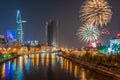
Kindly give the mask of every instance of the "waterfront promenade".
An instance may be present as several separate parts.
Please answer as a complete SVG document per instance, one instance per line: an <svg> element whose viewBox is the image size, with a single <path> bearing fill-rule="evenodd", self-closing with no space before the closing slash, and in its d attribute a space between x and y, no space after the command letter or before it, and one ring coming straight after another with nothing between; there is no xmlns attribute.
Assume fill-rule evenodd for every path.
<svg viewBox="0 0 120 80"><path fill-rule="evenodd" d="M58 55L70 60L74 62L87 68L96 72L103 74L103 75L111 77L113 80L115 79L116 80L120 80L120 72L116 72L118 73L112 71L110 71L112 70L106 67L94 64L88 63L90 62L86 62L79 60L75 59L71 57L69 57L63 54L61 55L58 54Z"/></svg>

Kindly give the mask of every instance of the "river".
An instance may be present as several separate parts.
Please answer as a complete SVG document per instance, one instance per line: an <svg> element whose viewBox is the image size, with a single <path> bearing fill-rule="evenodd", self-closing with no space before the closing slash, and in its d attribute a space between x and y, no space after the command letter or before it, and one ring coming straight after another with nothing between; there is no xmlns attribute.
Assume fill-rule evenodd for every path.
<svg viewBox="0 0 120 80"><path fill-rule="evenodd" d="M2 64L0 64L0 80L112 80L112 79L108 77L93 71L87 69L82 66L79 65L74 63L71 61L64 58L58 56L54 53L50 54L51 53L44 53L42 54L32 54L28 56L28 55L21 56L17 58L10 61L6 62Z"/></svg>

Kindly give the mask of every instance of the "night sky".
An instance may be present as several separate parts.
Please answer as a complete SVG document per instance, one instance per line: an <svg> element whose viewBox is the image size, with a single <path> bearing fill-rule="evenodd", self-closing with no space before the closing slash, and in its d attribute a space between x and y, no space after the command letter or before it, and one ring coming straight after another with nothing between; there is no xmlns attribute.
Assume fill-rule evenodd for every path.
<svg viewBox="0 0 120 80"><path fill-rule="evenodd" d="M81 23L78 16L79 16L79 11L81 4L86 0L0 0L0 34L4 34L5 35L7 30L10 29L16 30L16 17L17 9L19 9L20 10L22 15L22 19L27 21L28 22L23 25L24 31L24 36L25 40L39 40L41 44L45 42L45 22L50 20L51 19L58 19L59 23L59 45L62 47L67 47L71 48L80 47L83 45L78 39L76 35L77 29L80 27ZM113 17L112 15L111 23L110 23L106 26L103 27L107 29L108 29L110 33L109 35L102 35L101 37L103 45L104 44L109 44L109 40L110 38L115 36L116 33L120 32L120 0L107 0L108 2L112 7Z"/></svg>

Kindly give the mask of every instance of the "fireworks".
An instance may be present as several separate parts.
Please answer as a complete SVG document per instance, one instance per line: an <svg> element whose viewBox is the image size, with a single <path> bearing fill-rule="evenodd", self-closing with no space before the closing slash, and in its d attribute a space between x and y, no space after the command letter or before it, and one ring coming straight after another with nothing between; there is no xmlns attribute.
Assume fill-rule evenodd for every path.
<svg viewBox="0 0 120 80"><path fill-rule="evenodd" d="M88 0L82 5L80 13L81 13L81 14L80 18L82 22L89 24L87 25L91 25L91 24L95 26L96 27L101 26L101 27L105 25L107 25L107 23L109 23L112 16L111 6L109 6L106 0Z"/></svg>
<svg viewBox="0 0 120 80"><path fill-rule="evenodd" d="M92 25L88 27L89 26L85 25L81 27L79 28L81 29L79 29L77 34L80 40L81 38L81 41L86 42L92 42L96 41L99 37L100 36L100 32L97 28L92 26Z"/></svg>

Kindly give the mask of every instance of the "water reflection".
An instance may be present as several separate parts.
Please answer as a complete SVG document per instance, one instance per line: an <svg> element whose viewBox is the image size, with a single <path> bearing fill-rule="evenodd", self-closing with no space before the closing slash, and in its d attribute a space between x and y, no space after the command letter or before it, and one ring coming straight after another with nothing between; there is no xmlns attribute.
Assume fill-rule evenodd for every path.
<svg viewBox="0 0 120 80"><path fill-rule="evenodd" d="M4 78L5 76L5 63L2 67L2 69L1 73L2 73L1 77Z"/></svg>
<svg viewBox="0 0 120 80"><path fill-rule="evenodd" d="M79 66L68 60L64 58L57 56L56 57L56 53L51 53L53 54L48 53L44 53L42 54L35 54L20 56L20 57L13 60L7 62L3 64L0 64L0 80L103 80L101 79L108 80L113 80L110 78L102 75L86 69L81 66Z"/></svg>

